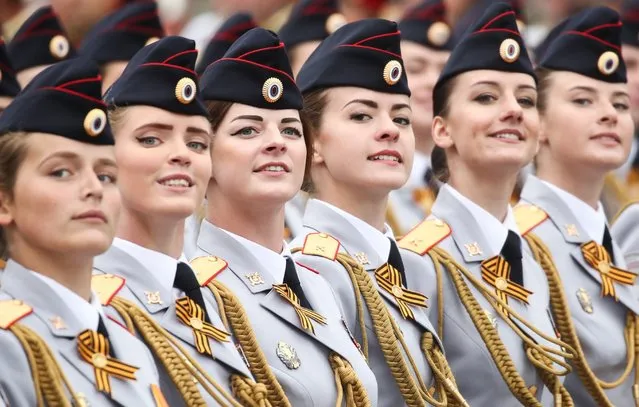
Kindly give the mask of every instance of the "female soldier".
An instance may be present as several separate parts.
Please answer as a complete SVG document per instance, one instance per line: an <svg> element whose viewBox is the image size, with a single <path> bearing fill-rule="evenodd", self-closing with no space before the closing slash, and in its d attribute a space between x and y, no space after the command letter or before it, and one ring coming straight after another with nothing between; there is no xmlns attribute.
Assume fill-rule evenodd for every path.
<svg viewBox="0 0 639 407"><path fill-rule="evenodd" d="M157 370L148 349L123 327L105 316L98 300L91 292L91 270L94 257L106 250L112 242L119 214L120 198L116 184L117 170L113 149L114 140L107 121L106 108L100 99L101 85L97 66L83 58L58 63L44 71L11 104L0 117L0 222L10 258L3 272L0 308L0 346L3 364L0 370L0 389L9 405L22 406L69 405L166 405L158 384Z"/></svg>
<svg viewBox="0 0 639 407"><path fill-rule="evenodd" d="M525 203L515 210L520 230L529 242L536 257L546 269L552 293L551 302L557 326L562 338L577 350L579 356L574 362L575 373L567 377L565 385L579 406L620 406L633 405L639 401L636 371L638 291L635 285L636 275L626 270L622 253L611 238L599 199L606 175L625 162L632 142L633 124L630 110L625 67L620 51L621 22L617 13L611 9L601 7L588 9L569 18L564 30L557 36L539 63L539 109L541 117L540 149L536 159L537 177L530 177L524 187L521 198Z"/></svg>
<svg viewBox="0 0 639 407"><path fill-rule="evenodd" d="M206 109L199 97L194 69L197 52L193 41L180 37L167 37L138 52L105 97L109 107L116 141L115 153L119 169L119 186L123 203L117 236L111 249L96 259L94 285L101 298L126 319L138 321L143 310L148 313L142 323L136 323L135 327L164 366L166 393L171 405L204 403L208 405L238 406L231 394L243 405L253 406L266 389L257 389L250 372L222 321L214 304L204 304L196 275L188 265L181 261L185 218L191 214L202 200L211 172L209 149L211 138ZM185 357L198 371L194 373L201 386L196 386L188 378L188 366L178 366ZM177 352L170 352L169 342L174 344Z"/></svg>
<svg viewBox="0 0 639 407"><path fill-rule="evenodd" d="M20 86L16 79L14 70L6 52L6 45L0 38L0 115L2 113L20 91Z"/></svg>
<svg viewBox="0 0 639 407"><path fill-rule="evenodd" d="M12 62L18 80L23 88L39 73L47 67L57 62L75 57L76 53L70 43L56 15L51 6L46 6L36 10L21 26L7 47L7 51Z"/></svg>
<svg viewBox="0 0 639 407"><path fill-rule="evenodd" d="M286 52L278 37L265 29L257 28L248 32L234 43L224 57L210 65L201 79L203 97L207 102L213 133L212 153L213 169L207 192L208 202L206 218L202 223L198 239L198 252L192 263L198 273L219 272L215 280L224 284L240 299L256 332L258 345L265 351L269 362L293 406L377 406L377 384L374 376L344 326L339 306L329 285L317 272L295 264L282 237L284 225L284 204L299 191L304 175L308 150L299 111L302 107L302 97L293 79Z"/></svg>
<svg viewBox="0 0 639 407"><path fill-rule="evenodd" d="M539 122L536 106L537 92L532 66L516 25L515 14L509 6L497 3L488 8L485 14L469 30L453 51L435 87L433 97L434 114L432 134L436 145L432 155L435 175L446 184L442 186L432 209L433 216L416 227L400 241L400 246L424 257L427 261L421 264L433 288L430 307L432 320L436 325L461 392L470 405L530 406L549 405L549 395L543 387L547 387L555 399L555 405L571 403L558 375L566 374L569 367L563 359L572 355L568 347L556 339L548 309L549 294L545 274L527 253L522 254L521 243L509 203L519 170L530 162L536 151ZM415 265L417 257L405 251L407 268Z"/></svg>
<svg viewBox="0 0 639 407"><path fill-rule="evenodd" d="M87 34L79 48L81 53L97 62L100 66L103 79L103 93L119 78L129 61L140 49L164 36L164 32L158 14L156 1L146 1L144 2L130 2L104 18Z"/></svg>
<svg viewBox="0 0 639 407"><path fill-rule="evenodd" d="M379 384L379 403L384 406L398 405L421 406L426 404L446 405L446 398L438 401L428 393L433 376L440 397L446 397L442 387L450 377L432 374L431 369L441 370L446 364L435 332L424 311L427 298L419 291L406 291L407 283L425 290L428 286L416 269L404 269L391 228L384 223L388 193L404 184L410 174L414 145L414 139L411 123L410 93L400 51L400 34L394 22L370 19L348 24L327 38L303 66L298 76L298 82L304 96L305 107L303 117L309 117L310 138L314 141L311 180L305 189L312 194L304 216L305 233L295 239L293 245L303 246L298 261L314 268L327 279L337 295L348 326L360 343ZM423 355L422 342L427 340L429 349ZM359 263L347 260L353 255ZM370 277L361 266L371 272ZM450 385L449 392L457 391Z"/></svg>
<svg viewBox="0 0 639 407"><path fill-rule="evenodd" d="M430 156L433 146L431 134L432 120L432 90L452 49L452 43L450 35L450 28L445 21L445 6L441 0L425 0L407 12L398 25L402 36L401 49L405 63L406 73L411 91L411 104L414 110L421 112L412 119L412 127L415 133L415 153L410 177L404 186L390 193L386 219L395 233L402 236L424 219L429 213L435 197L434 191L429 188L429 182L432 177L432 171L430 163Z"/></svg>

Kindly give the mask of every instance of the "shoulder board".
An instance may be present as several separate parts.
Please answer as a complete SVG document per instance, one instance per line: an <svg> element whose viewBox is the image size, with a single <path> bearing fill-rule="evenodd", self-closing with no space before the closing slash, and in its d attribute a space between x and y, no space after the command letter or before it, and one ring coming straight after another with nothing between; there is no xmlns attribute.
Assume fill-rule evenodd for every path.
<svg viewBox="0 0 639 407"><path fill-rule="evenodd" d="M0 329L7 330L14 324L21 319L33 312L33 309L22 301L18 300L5 300L0 302Z"/></svg>
<svg viewBox="0 0 639 407"><path fill-rule="evenodd" d="M340 242L332 236L325 233L312 233L307 235L305 239L302 251L303 254L323 257L331 260L335 260L339 251L340 246Z"/></svg>
<svg viewBox="0 0 639 407"><path fill-rule="evenodd" d="M126 280L124 278L110 274L97 274L92 276L91 288L98 296L100 302L103 306L107 306L122 288L124 285Z"/></svg>
<svg viewBox="0 0 639 407"><path fill-rule="evenodd" d="M201 287L205 286L209 283L220 273L228 267L228 263L222 258L215 256L200 256L191 260L190 264L194 271Z"/></svg>
<svg viewBox="0 0 639 407"><path fill-rule="evenodd" d="M414 228L401 239L397 242L399 247L416 253L422 255L426 254L429 250L451 234L452 231L449 225L439 219L433 219L424 221Z"/></svg>
<svg viewBox="0 0 639 407"><path fill-rule="evenodd" d="M525 235L548 218L547 213L537 206L526 204L522 204L515 207L513 211L518 228L522 236Z"/></svg>

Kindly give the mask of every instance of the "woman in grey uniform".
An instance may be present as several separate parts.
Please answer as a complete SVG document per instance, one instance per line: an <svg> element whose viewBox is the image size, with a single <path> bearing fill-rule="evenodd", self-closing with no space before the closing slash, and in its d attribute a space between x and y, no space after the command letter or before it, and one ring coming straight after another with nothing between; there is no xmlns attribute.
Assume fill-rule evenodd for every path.
<svg viewBox="0 0 639 407"><path fill-rule="evenodd" d="M536 159L537 175L529 177L522 192L521 203L516 209L516 217L522 233L548 274L552 294L551 301L557 327L563 339L578 351L578 357L573 361L574 371L566 380L565 385L578 406L630 406L639 402L639 385L636 368L637 340L637 319L639 290L636 285L636 274L627 270L622 253L611 237L600 200L606 174L625 163L632 141L633 125L630 111L625 66L620 52L621 23L617 12L604 7L587 9L569 18L563 30L550 45L539 64L539 109L541 118L540 149Z"/></svg>
<svg viewBox="0 0 639 407"><path fill-rule="evenodd" d="M122 317L133 331L137 331L153 351L162 369L164 392L171 406L201 404L227 406L253 406L265 399L266 388L254 382L251 372L236 345L236 339L220 317L217 303L204 303L200 288L209 278L200 275L198 279L182 254L185 218L191 214L202 200L211 172L211 159L209 153L211 137L206 110L198 94L197 77L194 68L197 55L194 41L176 36L165 38L144 48L135 55L123 73L105 96L116 141L115 151L119 169L119 184L123 205L116 238L111 248L95 260L94 287L115 318ZM252 360L254 369L269 369L261 354Z"/></svg>
<svg viewBox="0 0 639 407"><path fill-rule="evenodd" d="M201 78L202 94L207 103L213 134L211 151L213 168L207 191L208 202L206 217L201 226L196 257L190 261L197 273L216 273L210 293L223 295L229 289L239 298L256 333L257 344L261 347L292 405L296 407L377 406L377 381L343 322L341 310L329 285L316 271L295 263L283 238L285 203L299 191L309 157L303 124L300 120L302 97L294 81L284 46L275 34L257 27L238 39L223 57L209 66Z"/></svg>
<svg viewBox="0 0 639 407"><path fill-rule="evenodd" d="M303 117L309 117L310 138L314 143L310 176L304 188L312 194L304 216L305 231L292 244L301 249L295 256L298 261L315 269L326 278L337 295L349 330L353 332L378 380L380 405L447 405L452 394L454 403L463 402L456 389L436 334L426 315L427 299L423 293L429 289L429 282L423 279L420 269L405 269L391 228L385 222L386 206L389 192L403 185L410 174L414 145L408 84L400 50L400 35L396 22L371 19L348 24L324 40L299 71L298 82L304 96ZM433 387L438 391L435 397L428 391Z"/></svg>
<svg viewBox="0 0 639 407"><path fill-rule="evenodd" d="M120 199L116 183L117 175L112 134L107 120L106 107L101 100L101 84L98 67L92 62L82 58L58 63L39 74L0 116L0 223L10 258L2 274L0 303L0 393L7 404L12 406L79 405L104 406L166 406L160 389L157 369L148 348L124 327L106 316L97 297L91 290L91 270L94 257L108 249L114 236L119 214Z"/></svg>
<svg viewBox="0 0 639 407"><path fill-rule="evenodd" d="M572 356L572 350L557 338L548 309L549 291L544 272L529 254L524 252L509 202L520 169L531 161L536 151L539 123L536 107L537 93L533 69L517 26L514 12L507 4L499 3L489 7L484 14L467 32L453 51L435 87L433 97L434 114L432 134L436 145L432 155L434 174L443 182L429 218L406 235L400 242L406 267L423 267L423 277L431 284L430 318L437 328L460 391L470 405L514 406L571 405L571 399L560 382L570 369L565 359Z"/></svg>

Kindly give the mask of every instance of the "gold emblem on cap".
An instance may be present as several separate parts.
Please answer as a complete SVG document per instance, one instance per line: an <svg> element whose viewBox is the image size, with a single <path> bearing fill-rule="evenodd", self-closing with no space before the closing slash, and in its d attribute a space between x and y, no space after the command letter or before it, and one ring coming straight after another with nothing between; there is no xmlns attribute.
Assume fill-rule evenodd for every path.
<svg viewBox="0 0 639 407"><path fill-rule="evenodd" d="M500 56L504 61L508 63L512 63L516 61L520 54L521 50L519 45L517 41L513 39L510 38L503 40L500 46L499 52Z"/></svg>
<svg viewBox="0 0 639 407"><path fill-rule="evenodd" d="M609 51L605 51L607 52L602 53L597 62L598 68L601 73L605 75L610 75L614 73L617 69L619 65L619 56L615 52Z"/></svg>
<svg viewBox="0 0 639 407"><path fill-rule="evenodd" d="M403 70L402 66L400 62L396 60L391 60L386 64L384 68L383 75L384 79L387 84L392 85L396 84L401 78Z"/></svg>
<svg viewBox="0 0 639 407"><path fill-rule="evenodd" d="M272 77L267 79L264 83L262 90L262 94L265 100L270 103L274 103L278 101L281 97L283 93L283 84L278 78Z"/></svg>
<svg viewBox="0 0 639 407"><path fill-rule="evenodd" d="M194 100L197 92L197 86L194 80L188 77L184 77L178 81L175 90L175 94L178 101L183 104L188 104Z"/></svg>
<svg viewBox="0 0 639 407"><path fill-rule="evenodd" d="M151 37L146 41L145 46L146 46L150 45L158 41L161 38L153 36L155 37Z"/></svg>
<svg viewBox="0 0 639 407"><path fill-rule="evenodd" d="M448 40L450 36L451 31L449 26L445 23L440 21L436 21L430 26L427 31L427 37L428 41L437 46L441 46L445 44Z"/></svg>
<svg viewBox="0 0 639 407"><path fill-rule="evenodd" d="M51 55L58 59L62 59L66 57L70 50L70 45L68 40L65 36L61 35L56 35L51 39L49 44L49 48Z"/></svg>
<svg viewBox="0 0 639 407"><path fill-rule="evenodd" d="M341 27L347 23L347 21L344 15L340 13L334 13L328 17L325 24L325 28L328 34L331 34Z"/></svg>
<svg viewBox="0 0 639 407"><path fill-rule="evenodd" d="M103 110L96 108L88 112L85 117L83 125L86 132L90 137L95 137L102 133L106 126L107 122L107 118L106 114Z"/></svg>

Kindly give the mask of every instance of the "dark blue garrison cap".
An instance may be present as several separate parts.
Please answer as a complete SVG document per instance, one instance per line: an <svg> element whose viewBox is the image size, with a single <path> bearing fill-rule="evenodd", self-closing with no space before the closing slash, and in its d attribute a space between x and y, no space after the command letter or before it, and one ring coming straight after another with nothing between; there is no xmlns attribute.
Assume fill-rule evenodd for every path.
<svg viewBox="0 0 639 407"><path fill-rule="evenodd" d="M450 26L445 21L445 4L440 0L425 0L414 7L408 10L399 23L399 28L402 40L412 41L424 46L438 50L452 50L453 45Z"/></svg>
<svg viewBox="0 0 639 407"><path fill-rule="evenodd" d="M20 92L20 86L15 77L15 71L8 56L5 43L0 38L0 97L14 97Z"/></svg>
<svg viewBox="0 0 639 407"><path fill-rule="evenodd" d="M277 33L288 49L302 43L323 40L347 22L345 17L339 12L337 0L301 0L293 9L287 21Z"/></svg>

